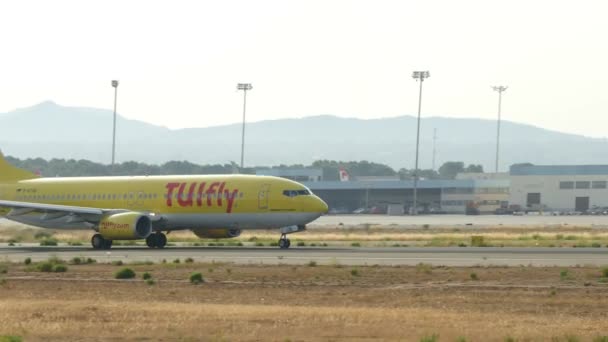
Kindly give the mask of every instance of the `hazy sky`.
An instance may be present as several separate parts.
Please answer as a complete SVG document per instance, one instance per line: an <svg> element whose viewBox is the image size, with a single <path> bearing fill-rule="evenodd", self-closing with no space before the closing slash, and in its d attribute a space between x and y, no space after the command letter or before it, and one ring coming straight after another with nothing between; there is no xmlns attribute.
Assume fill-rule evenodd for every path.
<svg viewBox="0 0 608 342"><path fill-rule="evenodd" d="M608 1L491 1L403 1L285 1L109 1L1 1L0 5L1 54L0 61L0 113L51 99L63 105L112 108L113 96L110 79L120 79L118 110L124 116L176 128L241 122L242 94L235 90L237 82L251 82L254 88L248 96L248 121L327 114L367 119L417 113L418 85L411 77L412 70L430 70L431 78L424 83L423 116L496 118L497 96L490 85L509 85L503 101L503 118L553 129L599 137L608 136L608 46L606 42Z"/></svg>

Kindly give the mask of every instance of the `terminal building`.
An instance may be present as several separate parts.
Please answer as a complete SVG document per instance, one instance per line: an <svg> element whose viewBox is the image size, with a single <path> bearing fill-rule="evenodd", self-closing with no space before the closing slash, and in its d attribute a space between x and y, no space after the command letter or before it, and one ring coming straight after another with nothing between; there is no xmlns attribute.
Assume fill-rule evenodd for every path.
<svg viewBox="0 0 608 342"><path fill-rule="evenodd" d="M480 214L491 214L503 209L527 211L535 211L584 212L597 207L608 207L608 165L513 165L508 173L475 173L459 174L454 180L419 180L417 190L418 211L423 213ZM329 204L330 212L339 213L350 213L360 208L373 213L405 214L412 210L414 185L412 180L400 180L395 177L359 177L353 180L343 181L324 181L322 169L290 169L274 168L272 169L258 170L257 174L284 177L301 182Z"/></svg>

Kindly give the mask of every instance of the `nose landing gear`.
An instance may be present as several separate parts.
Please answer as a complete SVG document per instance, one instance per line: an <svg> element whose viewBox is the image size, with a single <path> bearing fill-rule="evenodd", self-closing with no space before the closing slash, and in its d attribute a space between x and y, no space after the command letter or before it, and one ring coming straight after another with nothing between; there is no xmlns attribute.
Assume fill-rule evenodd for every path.
<svg viewBox="0 0 608 342"><path fill-rule="evenodd" d="M291 226L283 227L280 229L281 235L278 244L281 249L286 249L290 247L290 241L287 237L287 233L288 234L299 232L306 230L306 227L303 225L295 225Z"/></svg>
<svg viewBox="0 0 608 342"><path fill-rule="evenodd" d="M286 249L290 247L290 241L287 237L286 234L282 234L278 244L281 249Z"/></svg>

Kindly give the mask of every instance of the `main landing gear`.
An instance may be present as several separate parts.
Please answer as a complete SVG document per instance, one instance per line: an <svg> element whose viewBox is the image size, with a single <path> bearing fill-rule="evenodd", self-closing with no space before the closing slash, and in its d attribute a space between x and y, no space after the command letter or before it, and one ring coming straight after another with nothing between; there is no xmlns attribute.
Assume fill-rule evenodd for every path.
<svg viewBox="0 0 608 342"><path fill-rule="evenodd" d="M94 234L91 240L91 243L94 249L110 249L112 245L112 240L108 240L104 238L101 234Z"/></svg>
<svg viewBox="0 0 608 342"><path fill-rule="evenodd" d="M167 239L165 234L161 232L155 232L157 233L150 234L146 239L146 243L149 248L161 248L161 249L165 247L167 242Z"/></svg>
<svg viewBox="0 0 608 342"><path fill-rule="evenodd" d="M281 249L286 249L290 247L290 240L287 238L286 234L282 234L280 239L279 240L278 244Z"/></svg>

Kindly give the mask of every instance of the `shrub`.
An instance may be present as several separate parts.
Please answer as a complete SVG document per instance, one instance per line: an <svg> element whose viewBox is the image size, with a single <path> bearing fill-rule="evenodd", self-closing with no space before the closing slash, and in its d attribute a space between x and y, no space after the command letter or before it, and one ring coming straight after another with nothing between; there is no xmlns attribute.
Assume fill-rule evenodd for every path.
<svg viewBox="0 0 608 342"><path fill-rule="evenodd" d="M471 273L470 276L471 279L476 281L479 280L479 279L476 273Z"/></svg>
<svg viewBox="0 0 608 342"><path fill-rule="evenodd" d="M40 241L40 246L57 246L58 242L56 239L52 238L46 238Z"/></svg>
<svg viewBox="0 0 608 342"><path fill-rule="evenodd" d="M152 279L146 279L145 282L147 285L151 285L150 286L155 284L155 281Z"/></svg>
<svg viewBox="0 0 608 342"><path fill-rule="evenodd" d="M134 278L136 274L135 273L132 269L128 268L122 268L122 269L116 272L115 274L115 278L118 279L130 279Z"/></svg>
<svg viewBox="0 0 608 342"><path fill-rule="evenodd" d="M420 263L416 265L416 268L417 272L422 272L428 274L430 274L432 271L432 265L423 263Z"/></svg>
<svg viewBox="0 0 608 342"><path fill-rule="evenodd" d="M65 272L69 269L63 264L55 264L52 269L54 271L52 272L61 273Z"/></svg>
<svg viewBox="0 0 608 342"><path fill-rule="evenodd" d="M75 257L73 258L72 258L70 262L72 263L70 264L78 265L83 263L83 260L79 257Z"/></svg>
<svg viewBox="0 0 608 342"><path fill-rule="evenodd" d="M25 259L24 262L25 265L30 265L32 261L33 260L29 257Z"/></svg>
<svg viewBox="0 0 608 342"><path fill-rule="evenodd" d="M152 278L151 274L148 272L146 272L142 274L142 279L144 280L148 280Z"/></svg>
<svg viewBox="0 0 608 342"><path fill-rule="evenodd" d="M173 263L178 264L182 261L178 258L174 260L173 259Z"/></svg>
<svg viewBox="0 0 608 342"><path fill-rule="evenodd" d="M199 284L204 282L204 280L202 275L200 272L196 272L191 274L189 279L192 284Z"/></svg>
<svg viewBox="0 0 608 342"><path fill-rule="evenodd" d="M570 275L568 270L561 270L560 273L560 279L562 280L566 280L570 278Z"/></svg>
<svg viewBox="0 0 608 342"><path fill-rule="evenodd" d="M54 264L48 261L44 262L42 262L37 264L36 266L36 270L40 272L52 272Z"/></svg>
<svg viewBox="0 0 608 342"><path fill-rule="evenodd" d="M270 243L269 246L273 246L274 247L278 246L278 242L274 241Z"/></svg>
<svg viewBox="0 0 608 342"><path fill-rule="evenodd" d="M243 246L243 243L239 241L239 243L238 241L236 245L239 246Z"/></svg>
<svg viewBox="0 0 608 342"><path fill-rule="evenodd" d="M89 257L89 258L86 259L86 263L89 264L97 263L96 262L96 260Z"/></svg>
<svg viewBox="0 0 608 342"><path fill-rule="evenodd" d="M310 267L315 267L317 266L317 262L313 260L309 261L307 265Z"/></svg>
<svg viewBox="0 0 608 342"><path fill-rule="evenodd" d="M6 274L8 271L8 266L5 264L0 264L0 274Z"/></svg>
<svg viewBox="0 0 608 342"><path fill-rule="evenodd" d="M264 246L264 243L260 242L256 242L255 246L262 247L260 246Z"/></svg>
<svg viewBox="0 0 608 342"><path fill-rule="evenodd" d="M352 269L350 273L352 274L350 275L357 277L355 276L359 276L359 272L358 269Z"/></svg>
<svg viewBox="0 0 608 342"><path fill-rule="evenodd" d="M306 246L306 243L303 241L298 241L297 244L297 246L301 247Z"/></svg>
<svg viewBox="0 0 608 342"><path fill-rule="evenodd" d="M361 244L358 242L354 242L350 244L352 245L350 246L355 247L361 247Z"/></svg>
<svg viewBox="0 0 608 342"><path fill-rule="evenodd" d="M596 337L591 341L596 342L608 342L608 336L598 336Z"/></svg>
<svg viewBox="0 0 608 342"><path fill-rule="evenodd" d="M123 261L121 260L114 260L116 261L112 261L112 265L117 266L121 266L123 265Z"/></svg>
<svg viewBox="0 0 608 342"><path fill-rule="evenodd" d="M601 244L599 243L595 242L591 244L591 247L596 248L600 248L601 246Z"/></svg>
<svg viewBox="0 0 608 342"><path fill-rule="evenodd" d="M606 277L604 278L608 277L608 267L604 267L601 272L602 272L602 277Z"/></svg>
<svg viewBox="0 0 608 342"><path fill-rule="evenodd" d="M194 262L193 258L189 257L185 259L185 263L192 263Z"/></svg>
<svg viewBox="0 0 608 342"><path fill-rule="evenodd" d="M420 342L437 342L439 337L437 334L433 334L433 335L421 337Z"/></svg>

